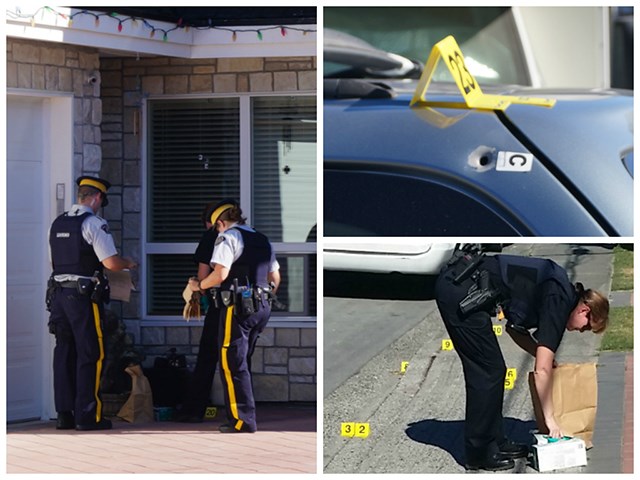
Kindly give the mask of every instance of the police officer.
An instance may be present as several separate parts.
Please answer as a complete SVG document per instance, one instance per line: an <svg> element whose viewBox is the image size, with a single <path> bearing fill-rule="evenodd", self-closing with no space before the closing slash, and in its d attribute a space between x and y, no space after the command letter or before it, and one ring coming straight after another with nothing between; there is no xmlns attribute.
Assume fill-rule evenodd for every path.
<svg viewBox="0 0 640 480"><path fill-rule="evenodd" d="M219 346L222 379L228 423L218 427L222 433L255 432L257 428L251 374L251 359L258 337L268 322L271 311L269 296L275 293L280 282L279 265L276 259L274 250L266 236L246 225L239 206L234 200L225 200L216 205L211 215L211 221L219 233L211 261L214 266L213 272L202 281L191 279L190 284L193 291L218 287L220 298L223 304L220 317Z"/></svg>
<svg viewBox="0 0 640 480"><path fill-rule="evenodd" d="M466 403L464 443L467 469L502 470L513 468L513 459L527 456L528 446L515 443L505 438L502 413L506 366L491 324L491 315L500 307L507 318L507 332L520 347L535 357L534 375L536 390L541 402L545 421L552 437L559 438L562 434L554 416L551 393L554 358L565 330L603 332L607 325L609 304L607 298L592 290L587 290L579 283L574 286L569 280L564 269L549 259L503 255L486 256L474 250L459 250L442 270L436 282L435 293L437 305L449 334L462 363L466 388Z"/></svg>
<svg viewBox="0 0 640 480"><path fill-rule="evenodd" d="M218 361L218 331L220 312L218 299L213 298L210 289L202 292L206 297L208 306L204 320L196 363L187 394L180 410L175 418L177 422L192 423L202 423L206 410ZM211 215L216 204L212 202L206 206L203 212L202 219L206 229L201 238L194 255L194 260L198 267L197 280L203 280L212 272L211 260L218 233L211 223Z"/></svg>
<svg viewBox="0 0 640 480"><path fill-rule="evenodd" d="M78 190L77 201L69 210L54 220L49 233L50 253L53 271L49 284L47 303L50 311L49 330L55 335L56 343L53 360L55 405L58 415L56 429L94 430L111 429L111 422L103 417L99 388L104 350L101 326L103 314L103 303L108 291L107 281L103 274L103 267L116 271L135 267L136 263L132 259L118 255L106 221L96 215L99 209L108 204L107 192L110 186L109 182L98 177L82 176L77 179Z"/></svg>

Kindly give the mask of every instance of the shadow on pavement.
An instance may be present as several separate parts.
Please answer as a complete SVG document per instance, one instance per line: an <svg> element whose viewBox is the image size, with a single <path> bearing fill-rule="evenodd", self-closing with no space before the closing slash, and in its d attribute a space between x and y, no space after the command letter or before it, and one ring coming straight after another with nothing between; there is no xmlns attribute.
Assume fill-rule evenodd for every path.
<svg viewBox="0 0 640 480"><path fill-rule="evenodd" d="M464 465L464 420L449 421L445 421L434 419L428 419L417 422L410 423L405 431L408 437L417 442L438 447L448 452L460 466ZM535 420L525 421L508 417L510 418L504 418L504 426L507 437L512 440L518 443L531 444L533 438L530 432L536 429L536 424Z"/></svg>
<svg viewBox="0 0 640 480"><path fill-rule="evenodd" d="M344 271L334 271L324 270L324 296L331 297L407 300L434 300L434 289L436 276L393 273L387 274Z"/></svg>

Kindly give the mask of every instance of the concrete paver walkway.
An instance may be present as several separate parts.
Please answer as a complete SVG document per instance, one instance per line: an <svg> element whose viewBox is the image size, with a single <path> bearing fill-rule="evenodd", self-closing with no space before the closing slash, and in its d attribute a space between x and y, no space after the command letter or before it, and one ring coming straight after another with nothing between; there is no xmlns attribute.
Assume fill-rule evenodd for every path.
<svg viewBox="0 0 640 480"><path fill-rule="evenodd" d="M184 424L172 422L156 422L134 425L115 418L113 430L92 432L60 431L55 429L55 422L40 422L31 424L11 425L7 427L7 473L310 473L317 472L316 405L267 404L258 406L258 431L254 434L220 434L217 428L222 422L217 420L196 424Z"/></svg>

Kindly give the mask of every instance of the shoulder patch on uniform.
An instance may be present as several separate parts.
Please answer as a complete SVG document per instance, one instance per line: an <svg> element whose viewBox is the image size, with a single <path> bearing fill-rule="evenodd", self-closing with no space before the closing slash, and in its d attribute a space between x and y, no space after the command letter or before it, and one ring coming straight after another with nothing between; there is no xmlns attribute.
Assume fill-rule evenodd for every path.
<svg viewBox="0 0 640 480"><path fill-rule="evenodd" d="M223 235L219 235L216 240L215 243L216 246L224 242L225 241L225 237Z"/></svg>
<svg viewBox="0 0 640 480"><path fill-rule="evenodd" d="M103 223L105 224L102 224L101 228L106 234L110 234L110 231L107 223Z"/></svg>

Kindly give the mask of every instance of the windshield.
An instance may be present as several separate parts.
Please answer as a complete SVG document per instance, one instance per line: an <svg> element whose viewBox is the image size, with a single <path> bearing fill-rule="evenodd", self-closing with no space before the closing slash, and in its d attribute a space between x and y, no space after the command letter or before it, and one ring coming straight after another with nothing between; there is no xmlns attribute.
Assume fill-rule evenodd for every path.
<svg viewBox="0 0 640 480"><path fill-rule="evenodd" d="M425 62L434 44L452 34L458 43L465 57L465 62L472 74L484 84L507 84L530 85L530 78L513 15L509 7L403 7L399 8L385 7L326 7L324 11L324 27L345 33L363 40L376 49L392 53L420 63ZM345 72L352 71L354 67L334 60L324 62L325 77L339 76ZM440 65L432 79L439 81L453 81L449 72Z"/></svg>

